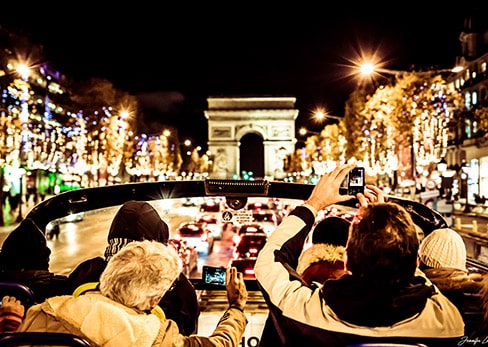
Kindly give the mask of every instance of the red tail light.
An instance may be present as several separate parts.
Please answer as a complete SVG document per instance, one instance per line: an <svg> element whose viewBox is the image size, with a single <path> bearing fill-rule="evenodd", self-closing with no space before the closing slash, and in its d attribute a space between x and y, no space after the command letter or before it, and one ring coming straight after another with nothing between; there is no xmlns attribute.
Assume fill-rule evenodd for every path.
<svg viewBox="0 0 488 347"><path fill-rule="evenodd" d="M258 253L258 249L256 248L250 248L249 251L250 254L256 254Z"/></svg>
<svg viewBox="0 0 488 347"><path fill-rule="evenodd" d="M252 268L246 268L244 271L244 275L250 275L254 276L255 274L254 269Z"/></svg>

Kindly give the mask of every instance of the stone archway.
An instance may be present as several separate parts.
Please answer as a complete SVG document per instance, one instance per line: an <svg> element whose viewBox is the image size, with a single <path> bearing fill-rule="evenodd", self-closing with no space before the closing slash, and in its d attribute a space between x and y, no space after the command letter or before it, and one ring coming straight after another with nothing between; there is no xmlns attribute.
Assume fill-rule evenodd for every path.
<svg viewBox="0 0 488 347"><path fill-rule="evenodd" d="M299 111L295 107L296 98L292 97L208 97L208 108L205 112L205 116L208 120L208 149L212 154L214 163L211 178L231 178L235 174L241 175L241 155L246 155L257 161L263 162L264 172L264 177L256 177L254 178L280 179L284 177L284 158L295 150L295 122ZM263 157L256 157L256 153L240 153L241 138L248 134L255 134L261 137L263 142Z"/></svg>

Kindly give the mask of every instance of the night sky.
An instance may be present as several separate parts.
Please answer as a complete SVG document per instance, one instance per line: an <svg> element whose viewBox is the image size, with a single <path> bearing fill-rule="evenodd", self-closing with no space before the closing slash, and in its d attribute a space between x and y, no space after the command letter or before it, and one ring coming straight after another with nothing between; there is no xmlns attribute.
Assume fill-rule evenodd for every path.
<svg viewBox="0 0 488 347"><path fill-rule="evenodd" d="M343 116L345 101L358 81L349 75L351 61L356 61L361 54L376 54L389 69L406 70L413 66L424 69L453 67L460 52L459 35L463 27L465 14L472 9L452 8L413 1L407 2L409 7L400 8L392 3L389 8L352 5L350 1L332 6L330 2L310 1L295 2L289 5L279 1L274 8L267 3L238 2L213 2L213 7L204 7L201 1L197 5L186 2L170 6L165 3L140 1L129 6L101 10L100 3L72 3L69 10L58 7L47 8L41 5L3 4L0 13L0 24L20 30L28 35L33 42L43 44L46 57L53 66L71 78L101 77L112 81L115 87L137 96L143 105L147 123L170 124L179 127L180 136L188 136L203 144L207 142L207 125L203 112L206 108L206 98L210 96L239 96L243 95L296 96L299 112L297 130L302 124L313 130L320 130L310 119L315 107L323 107L332 115ZM467 0L460 5L470 4Z"/></svg>

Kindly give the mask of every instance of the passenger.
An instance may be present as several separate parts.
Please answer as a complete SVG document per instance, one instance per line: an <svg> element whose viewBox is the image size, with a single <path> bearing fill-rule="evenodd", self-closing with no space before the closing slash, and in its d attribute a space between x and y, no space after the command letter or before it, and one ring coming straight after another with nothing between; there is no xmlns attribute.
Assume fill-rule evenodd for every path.
<svg viewBox="0 0 488 347"><path fill-rule="evenodd" d="M49 263L51 251L48 247L45 235L31 219L27 218L22 221L14 230L12 230L5 240L0 251L0 281L15 282L28 286L34 293L36 302L41 302L50 297L69 293L68 276L57 275L49 271Z"/></svg>
<svg viewBox="0 0 488 347"><path fill-rule="evenodd" d="M7 332L15 332L18 328L22 321L25 312L25 308L19 300L12 296L4 296L1 303L0 308L0 333Z"/></svg>
<svg viewBox="0 0 488 347"><path fill-rule="evenodd" d="M472 342L470 344L483 344L488 342L488 276L484 275L482 281L482 288L480 291L481 300L480 301L480 308L483 313L483 319L479 325L474 330L469 337Z"/></svg>
<svg viewBox="0 0 488 347"><path fill-rule="evenodd" d="M350 223L341 217L331 216L320 221L313 229L311 239L312 245L303 251L298 259L297 272L310 287L320 285L330 278L335 279L340 277L347 272L344 265L345 255L345 248L347 241Z"/></svg>
<svg viewBox="0 0 488 347"><path fill-rule="evenodd" d="M255 266L255 274L274 320L281 339L281 344L285 346L345 346L356 343L374 342L407 343L424 343L430 347L456 345L464 333L464 323L459 311L442 293L423 276L416 276L419 242L416 230L410 214L399 204L384 202L383 192L375 186L367 185L368 191L356 195L360 206L360 213L351 225L346 250L346 269L351 272L338 279L326 281L321 288L311 289L299 281L291 279L283 262L295 266L305 239L319 211L332 204L348 200L351 196L338 194L341 184L353 165L340 165L320 178L306 203L296 207L273 232L258 256Z"/></svg>
<svg viewBox="0 0 488 347"><path fill-rule="evenodd" d="M51 298L30 308L18 331L23 332L61 332L74 334L86 339L95 346L115 347L126 346L142 347L161 346L239 346L247 324L247 319L243 311L247 300L247 292L242 273L238 273L234 267L227 269L226 280L227 297L229 306L221 318L212 334L208 337L194 335L186 336L180 334L176 323L160 314L155 309L161 298L170 288L181 274L181 265L176 250L159 242L146 240L129 243L110 259L100 278L99 289L79 296L65 295Z"/></svg>
<svg viewBox="0 0 488 347"><path fill-rule="evenodd" d="M312 245L308 248L303 250L298 260L296 271L292 268L287 266L288 270L292 276L311 288L316 288L322 285L326 280L339 278L346 273L344 261L345 259L345 246L347 242L350 222L342 218L334 216L330 216L322 220L316 225L311 233L311 241ZM268 314L261 336L260 346L275 346L280 337L272 321L272 315Z"/></svg>
<svg viewBox="0 0 488 347"><path fill-rule="evenodd" d="M126 245L133 241L152 240L167 244L169 237L169 227L152 205L144 201L127 201L119 208L112 221L108 235L108 244L104 254L106 258L98 257L87 260L78 265L69 276L72 294L79 288L78 292L82 289L81 284L98 282L101 274L110 258ZM188 335L196 332L200 310L198 298L194 286L182 272L175 283L175 287L164 295L159 304L166 316L177 323L181 334Z"/></svg>
<svg viewBox="0 0 488 347"><path fill-rule="evenodd" d="M462 238L455 230L448 228L436 229L423 240L420 245L419 252L420 263L419 267L436 287L453 302L458 308L463 317L465 324L465 335L471 335L475 327L479 326L483 318L483 313L480 307L481 300L480 291L482 288L482 275L479 273L470 273L466 267L466 247Z"/></svg>

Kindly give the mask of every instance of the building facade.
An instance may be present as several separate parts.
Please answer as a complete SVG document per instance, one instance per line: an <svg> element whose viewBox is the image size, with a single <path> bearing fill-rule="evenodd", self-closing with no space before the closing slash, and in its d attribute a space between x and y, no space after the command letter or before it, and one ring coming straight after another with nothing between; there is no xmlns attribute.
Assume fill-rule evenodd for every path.
<svg viewBox="0 0 488 347"><path fill-rule="evenodd" d="M446 157L448 167L458 170L462 169L461 180L465 187L464 194L469 203L474 204L483 201L482 197L488 198L488 26L486 13L466 17L463 30L460 34L461 55L457 59L457 65L463 69L451 77L456 88L462 92L464 102L457 111L455 117L450 125L450 136L448 150Z"/></svg>

